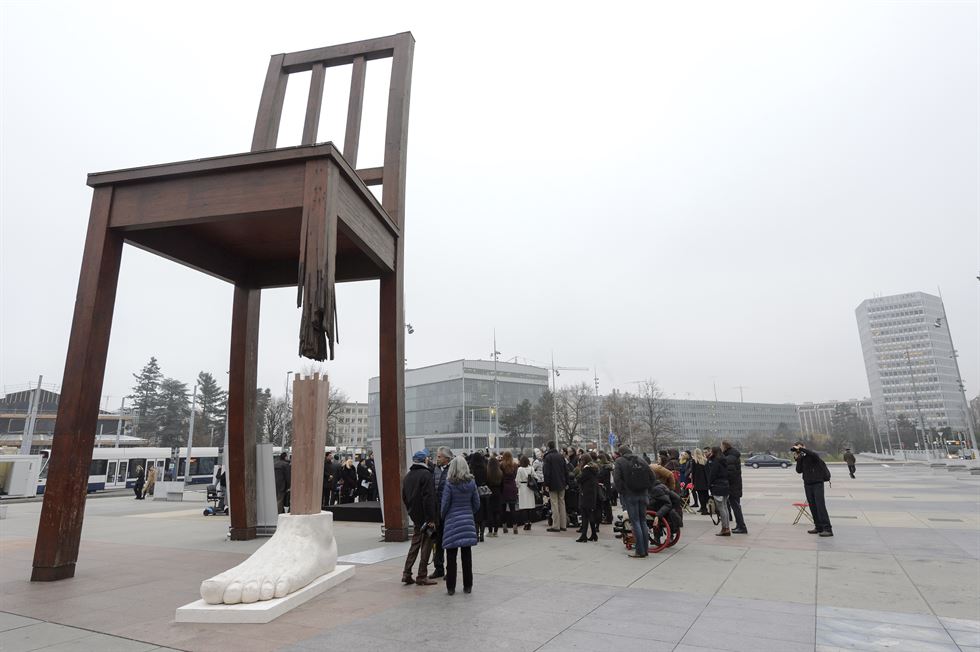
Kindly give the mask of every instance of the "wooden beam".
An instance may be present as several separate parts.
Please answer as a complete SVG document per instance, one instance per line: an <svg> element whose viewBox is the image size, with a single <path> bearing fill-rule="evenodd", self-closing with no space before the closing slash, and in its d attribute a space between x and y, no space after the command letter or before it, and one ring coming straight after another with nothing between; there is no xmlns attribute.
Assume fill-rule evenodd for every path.
<svg viewBox="0 0 980 652"><path fill-rule="evenodd" d="M283 61L286 55L278 54L271 57L269 66L261 97L254 130L251 151L257 151L275 149L276 147L281 118L281 114L289 75L283 69Z"/></svg>
<svg viewBox="0 0 980 652"><path fill-rule="evenodd" d="M381 185L383 182L384 167L376 167L374 168L366 168L357 170L357 174L364 184L368 186Z"/></svg>
<svg viewBox="0 0 980 652"><path fill-rule="evenodd" d="M260 266L251 266L246 276L249 286L265 288L295 287L297 283L297 264L295 260L286 260L264 263ZM383 272L368 259L362 256L353 259L345 256L338 256L336 283L356 282L378 280Z"/></svg>
<svg viewBox="0 0 980 652"><path fill-rule="evenodd" d="M391 57L396 44L402 38L411 33L406 32L398 34L343 44L312 49L285 54L282 66L291 73L310 70L313 64L322 62L325 66L330 67L351 64L355 57L363 56L367 60L372 60Z"/></svg>
<svg viewBox="0 0 980 652"><path fill-rule="evenodd" d="M317 514L321 513L323 479L324 454L329 394L329 384L325 375L321 380L318 374L302 379L296 374L293 384L293 421L291 476L292 480L291 491L290 513L300 515Z"/></svg>
<svg viewBox="0 0 980 652"><path fill-rule="evenodd" d="M246 540L256 538L256 432L257 428L255 410L257 386L257 361L260 303L261 290L236 284L233 299L228 401L228 435L230 531L232 540Z"/></svg>
<svg viewBox="0 0 980 652"><path fill-rule="evenodd" d="M343 153L344 157L352 167L356 168L361 127L366 67L365 57L356 57L353 62L347 118Z"/></svg>
<svg viewBox="0 0 980 652"><path fill-rule="evenodd" d="M382 275L380 286L379 363L380 378L379 386L382 488L384 492L383 511L384 535L385 541L404 541L408 539L407 516L401 498L401 481L405 456L404 365L404 343L405 331L403 305L403 277L398 271ZM397 262L401 268L401 257Z"/></svg>
<svg viewBox="0 0 980 652"><path fill-rule="evenodd" d="M50 581L73 577L75 570L82 528L89 473L98 418L123 242L121 235L108 228L112 196L112 188L101 188L94 191L85 244L52 447L52 452L36 541L32 577L32 581Z"/></svg>
<svg viewBox="0 0 980 652"><path fill-rule="evenodd" d="M152 229L146 230L130 231L126 233L126 242L133 246L210 275L233 284L243 280L248 267L245 262L222 249L200 238L189 238L179 232L169 229Z"/></svg>
<svg viewBox="0 0 980 652"><path fill-rule="evenodd" d="M311 79L305 118L302 140L302 145L313 145L316 141L322 107L325 76L325 67L321 64L315 64L312 69Z"/></svg>
<svg viewBox="0 0 980 652"><path fill-rule="evenodd" d="M245 214L302 207L305 162L222 172L217 171L204 175L144 181L138 184L126 184L116 189L109 226L120 229L157 228L230 218Z"/></svg>
<svg viewBox="0 0 980 652"><path fill-rule="evenodd" d="M414 46L414 39L410 33L398 34L392 62L385 141L384 164L384 186L382 205L388 215L399 228L403 225L404 216L409 108Z"/></svg>
<svg viewBox="0 0 980 652"><path fill-rule="evenodd" d="M359 194L350 185L342 184L337 190L340 209L340 229L352 242L380 268L385 271L395 271L395 265L397 238L363 203Z"/></svg>
<svg viewBox="0 0 980 652"><path fill-rule="evenodd" d="M223 172L253 167L261 167L276 163L301 162L314 158L327 157L341 158L339 152L331 142L311 146L302 145L258 152L249 152L118 170L93 173L88 174L87 185L94 187L102 185L118 184L150 179L156 180L172 177L194 175L215 171Z"/></svg>

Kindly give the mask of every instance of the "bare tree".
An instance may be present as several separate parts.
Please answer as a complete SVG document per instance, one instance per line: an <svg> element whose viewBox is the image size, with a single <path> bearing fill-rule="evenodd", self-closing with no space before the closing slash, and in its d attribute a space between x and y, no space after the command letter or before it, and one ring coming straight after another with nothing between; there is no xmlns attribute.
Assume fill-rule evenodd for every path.
<svg viewBox="0 0 980 652"><path fill-rule="evenodd" d="M342 408L348 401L348 397L346 393L337 387L331 385L329 391L327 414L327 418L326 445L337 445L335 440Z"/></svg>
<svg viewBox="0 0 980 652"><path fill-rule="evenodd" d="M642 425L642 434L636 439L642 444L649 446L655 454L663 447L668 445L675 429L673 424L670 405L665 398L663 392L655 381L649 380L641 385L640 392L637 402L637 417Z"/></svg>
<svg viewBox="0 0 980 652"><path fill-rule="evenodd" d="M622 394L615 390L604 399L603 412L607 416L612 432L616 438L618 443L628 443L632 445L633 434L640 431L640 425L636 420L636 397L629 393Z"/></svg>
<svg viewBox="0 0 980 652"><path fill-rule="evenodd" d="M262 433L265 441L280 446L286 447L291 444L292 432L292 404L284 397L273 397L268 403L264 412L262 427Z"/></svg>
<svg viewBox="0 0 980 652"><path fill-rule="evenodd" d="M590 387L586 382L569 387L561 388L557 393L556 399L557 405L557 423L559 434L560 446L573 446L581 428L591 418L592 400L592 392Z"/></svg>

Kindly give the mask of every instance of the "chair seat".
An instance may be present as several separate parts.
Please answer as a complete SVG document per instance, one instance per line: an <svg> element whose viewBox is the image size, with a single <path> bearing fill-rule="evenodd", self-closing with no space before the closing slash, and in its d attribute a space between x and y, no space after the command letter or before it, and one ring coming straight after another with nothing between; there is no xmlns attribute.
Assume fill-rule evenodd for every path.
<svg viewBox="0 0 980 652"><path fill-rule="evenodd" d="M399 230L367 186L331 142L240 154L89 174L89 187L112 186L109 228L122 231L126 242L227 281L262 288L296 285L305 207L318 200L336 207L338 220L336 239L336 281L373 280L394 269ZM326 168L333 183L311 184L309 170L317 165Z"/></svg>

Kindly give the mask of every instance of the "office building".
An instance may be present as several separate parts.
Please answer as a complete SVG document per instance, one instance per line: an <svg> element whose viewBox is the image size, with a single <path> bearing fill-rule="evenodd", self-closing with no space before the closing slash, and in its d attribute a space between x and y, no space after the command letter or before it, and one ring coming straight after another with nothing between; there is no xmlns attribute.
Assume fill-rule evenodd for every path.
<svg viewBox="0 0 980 652"><path fill-rule="evenodd" d="M830 435L832 431L833 414L839 404L846 404L857 416L868 424L869 432L874 432L876 427L873 414L873 408L871 400L867 399L849 399L845 401L829 401L817 403L804 403L798 406L800 431L804 439L808 439L814 435Z"/></svg>
<svg viewBox="0 0 980 652"><path fill-rule="evenodd" d="M942 429L948 426L961 439L968 439L970 426L969 409L958 377L949 327L941 298L920 291L865 300L855 310L876 423L880 433L889 428L894 432L896 420L901 414L913 421L920 430Z"/></svg>
<svg viewBox="0 0 980 652"><path fill-rule="evenodd" d="M346 402L341 404L335 413L330 416L329 423L329 433L334 446L344 449L365 449L368 444L368 403Z"/></svg>
<svg viewBox="0 0 980 652"><path fill-rule="evenodd" d="M691 447L703 442L719 442L723 439L738 441L754 435L772 435L778 432L795 437L800 431L799 416L795 405L790 403L782 404L724 401L679 399L665 399L674 430L671 441L678 446Z"/></svg>
<svg viewBox="0 0 980 652"><path fill-rule="evenodd" d="M44 448L50 448L53 438L60 394L55 391L59 387L52 385L49 389L26 386L15 388L0 399L0 445L19 448L29 425L33 402L37 399L36 418L33 429L32 447L34 451ZM144 439L132 436L133 415L124 411L116 412L100 409L97 417L96 432L96 446L114 445L118 431L121 446L137 446L147 444Z"/></svg>
<svg viewBox="0 0 980 652"><path fill-rule="evenodd" d="M424 437L428 447L443 445L461 449L500 445L492 436L503 434L498 421L525 400L535 404L548 388L548 370L536 366L480 360L458 360L405 371L405 433L407 438ZM369 379L368 418L368 439L380 438L379 404L379 377Z"/></svg>

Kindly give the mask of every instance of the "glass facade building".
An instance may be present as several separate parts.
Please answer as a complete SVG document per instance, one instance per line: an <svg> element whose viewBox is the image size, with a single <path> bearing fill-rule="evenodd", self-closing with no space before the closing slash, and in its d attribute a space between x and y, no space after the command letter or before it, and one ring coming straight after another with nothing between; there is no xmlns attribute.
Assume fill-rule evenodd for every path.
<svg viewBox="0 0 980 652"><path fill-rule="evenodd" d="M535 366L498 362L481 360L458 360L405 371L405 434L407 438L424 437L428 447L443 445L458 448L484 447L490 445L489 435L503 434L498 422L525 400L535 404L548 388L548 370ZM379 403L379 377L369 379L368 414L368 439L380 438Z"/></svg>

